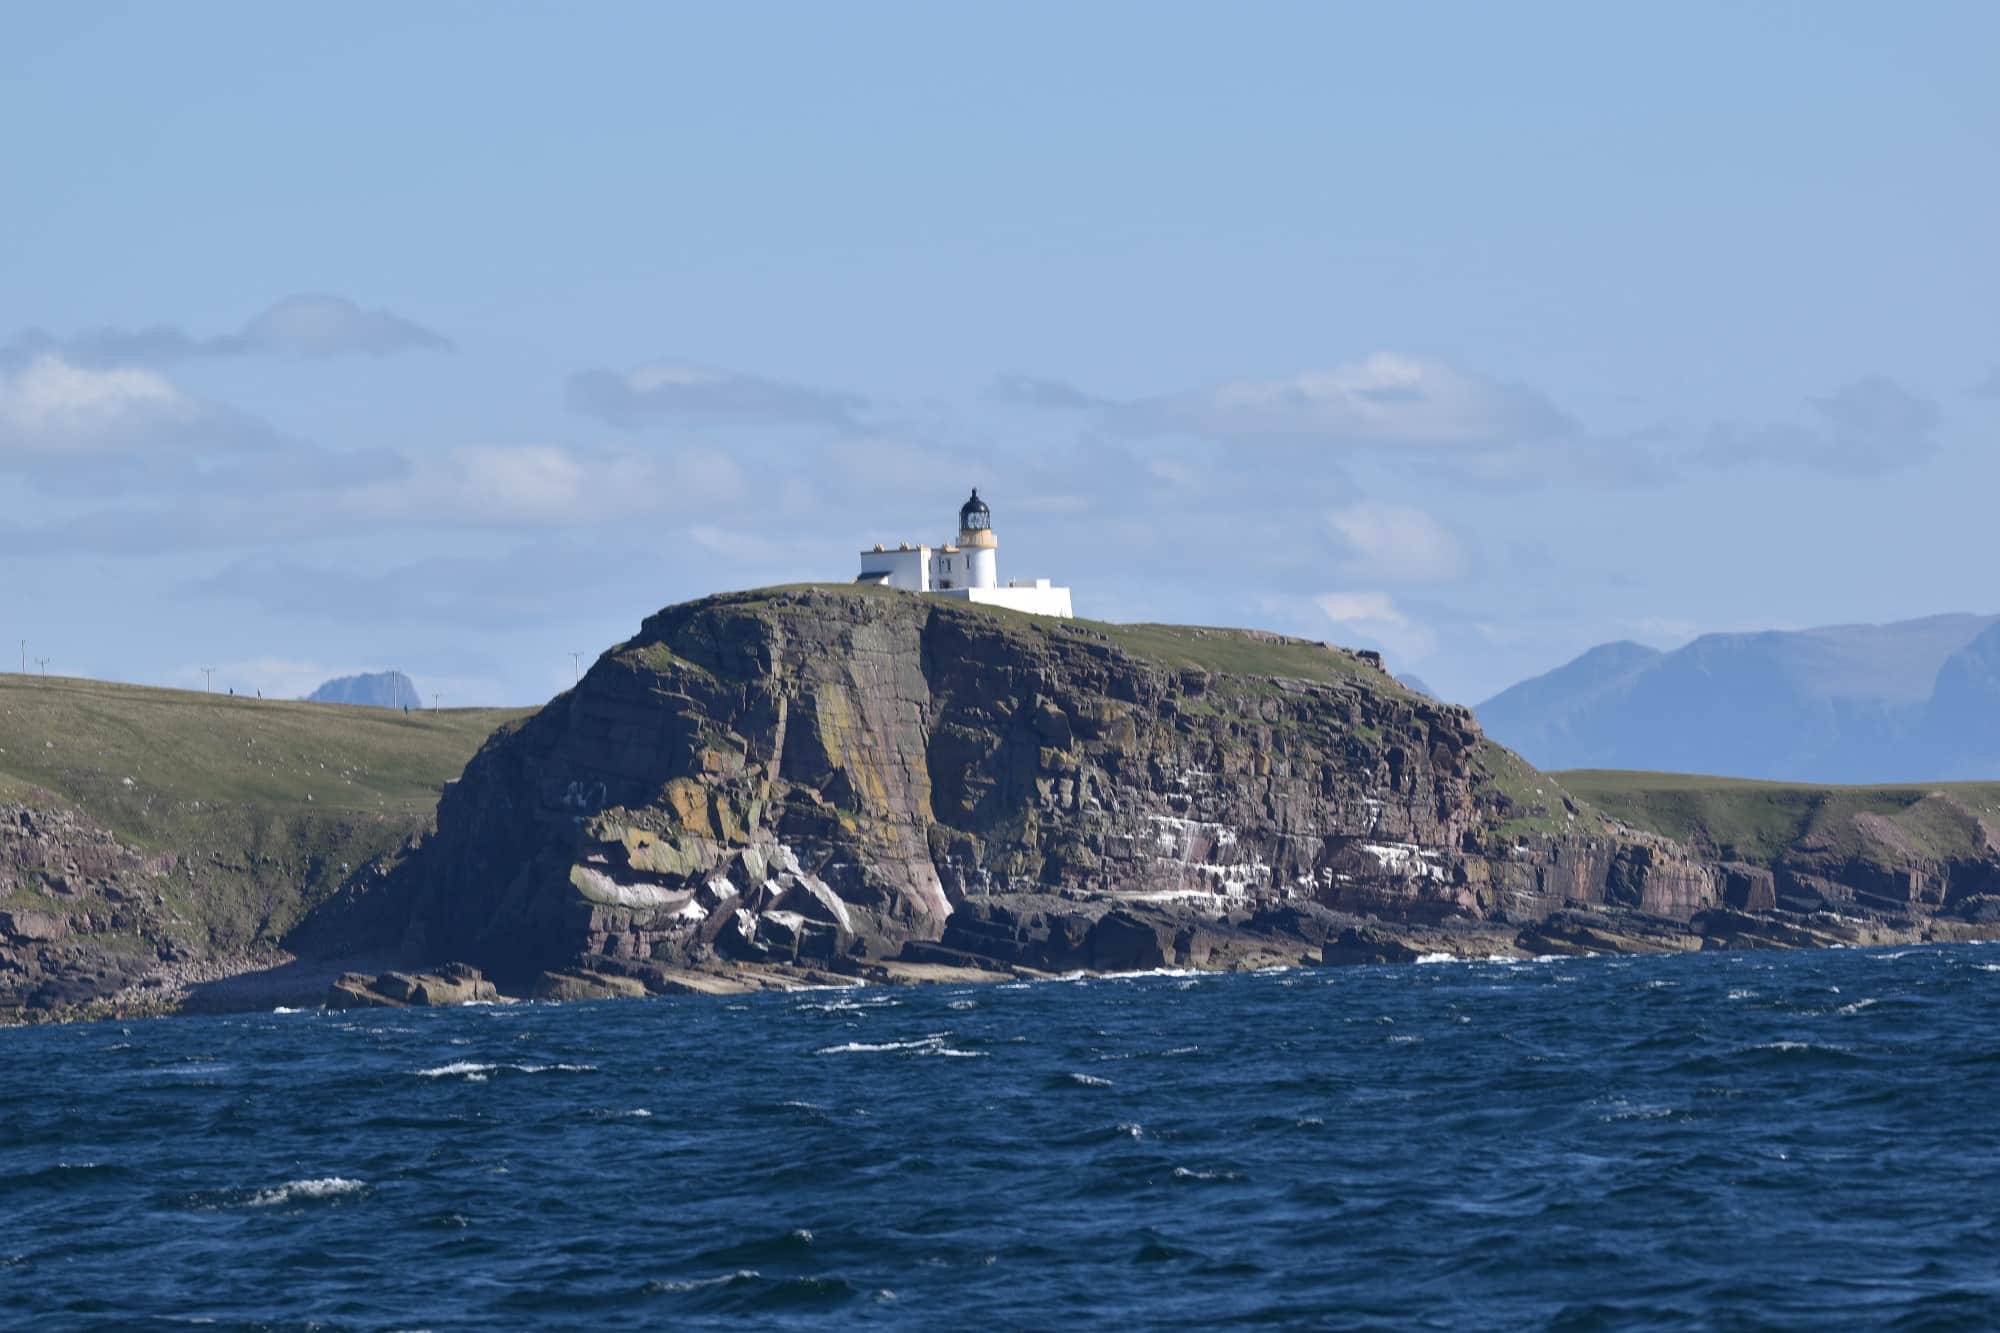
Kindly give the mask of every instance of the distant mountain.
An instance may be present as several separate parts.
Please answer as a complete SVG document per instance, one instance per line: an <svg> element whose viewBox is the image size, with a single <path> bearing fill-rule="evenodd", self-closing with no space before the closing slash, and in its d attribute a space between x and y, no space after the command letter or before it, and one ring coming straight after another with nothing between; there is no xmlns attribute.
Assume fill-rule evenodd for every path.
<svg viewBox="0 0 2000 1333"><path fill-rule="evenodd" d="M386 707L417 707L419 700L414 683L401 672L391 671L339 677L325 682L307 697L307 701Z"/></svg>
<svg viewBox="0 0 2000 1333"><path fill-rule="evenodd" d="M1847 625L1800 631L1705 635L1670 653L1627 642L1601 645L1554 671L1510 687L1474 710L1488 734L1543 768L1636 768L1819 782L1886 782L2000 776L2000 617L1954 614L1883 625Z"/></svg>
<svg viewBox="0 0 2000 1333"><path fill-rule="evenodd" d="M2000 774L2000 625L1994 625L1945 661L1938 673L1926 717L1927 743L1943 763L1938 777L1973 777Z"/></svg>
<svg viewBox="0 0 2000 1333"><path fill-rule="evenodd" d="M1438 694L1421 678L1411 673L1397 673L1395 679L1406 688L1431 699L1439 699Z"/></svg>

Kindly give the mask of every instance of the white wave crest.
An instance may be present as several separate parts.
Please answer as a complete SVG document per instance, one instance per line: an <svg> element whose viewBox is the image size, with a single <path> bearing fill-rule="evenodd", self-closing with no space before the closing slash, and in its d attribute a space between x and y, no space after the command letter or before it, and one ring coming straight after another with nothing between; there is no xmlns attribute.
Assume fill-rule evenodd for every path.
<svg viewBox="0 0 2000 1333"><path fill-rule="evenodd" d="M247 1202L250 1207L265 1207L278 1206L300 1200L312 1200L336 1197L357 1193L367 1188L366 1182L338 1177L327 1177L292 1181L275 1188L258 1192Z"/></svg>
<svg viewBox="0 0 2000 1333"><path fill-rule="evenodd" d="M563 1063L547 1064L484 1063L468 1061L456 1061L440 1066L414 1071L416 1077L427 1078L463 1077L467 1081L483 1082L493 1073L503 1070L525 1074L534 1074L553 1071L566 1072L596 1072L596 1065Z"/></svg>
<svg viewBox="0 0 2000 1333"><path fill-rule="evenodd" d="M905 1052L918 1055L957 1058L983 1058L986 1053L952 1048L947 1043L950 1033L935 1033L919 1039L878 1043L850 1042L816 1049L814 1055Z"/></svg>
<svg viewBox="0 0 2000 1333"><path fill-rule="evenodd" d="M728 1285L741 1282L761 1279L761 1272L745 1269L729 1274L703 1279L649 1282L644 1290L660 1293L684 1293L720 1285Z"/></svg>

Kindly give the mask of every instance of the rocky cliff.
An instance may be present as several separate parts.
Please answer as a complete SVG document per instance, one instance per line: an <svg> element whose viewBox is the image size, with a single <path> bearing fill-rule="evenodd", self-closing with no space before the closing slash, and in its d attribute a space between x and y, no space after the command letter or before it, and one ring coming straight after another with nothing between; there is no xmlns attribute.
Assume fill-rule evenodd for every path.
<svg viewBox="0 0 2000 1333"><path fill-rule="evenodd" d="M2000 918L2000 787L1809 788L1647 774L1542 774L1483 737L1469 714L1398 685L1371 655L1254 632L1046 621L875 589L805 588L718 597L662 611L538 714L403 714L0 675L0 1019L309 1003L408 1005L491 995L482 967L511 992L565 998L797 984L859 976L910 979L1186 964L1211 967L1408 960L1426 953L1535 953L1884 942L1993 933Z"/></svg>
<svg viewBox="0 0 2000 1333"><path fill-rule="evenodd" d="M1263 935L1280 957L1386 925L1404 930L1513 932L1569 908L1597 906L1681 923L1720 903L1726 873L1666 838L1610 824L1481 734L1470 713L1403 688L1370 655L1253 632L1055 622L875 589L813 588L717 597L661 611L540 714L492 738L440 803L437 833L411 867L421 884L409 935L416 953L466 960L515 981L587 960L627 978L715 957L848 964L895 955L1048 967L1228 957L1237 937Z"/></svg>

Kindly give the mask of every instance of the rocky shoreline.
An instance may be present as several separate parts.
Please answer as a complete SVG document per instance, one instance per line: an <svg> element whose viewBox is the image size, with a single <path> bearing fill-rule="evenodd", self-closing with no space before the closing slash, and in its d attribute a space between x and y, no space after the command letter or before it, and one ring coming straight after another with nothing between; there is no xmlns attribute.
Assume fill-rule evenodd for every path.
<svg viewBox="0 0 2000 1333"><path fill-rule="evenodd" d="M719 958L663 964L589 955L505 989L468 964L408 965L388 956L309 959L264 952L169 965L119 993L83 1005L35 1012L15 1021L61 1022L297 1009L396 1009L521 1002L549 1003L691 995L720 996L833 988L1044 981L1174 972L1229 973L1276 969L1664 954L1725 950L1888 947L2000 939L2000 926L1992 923L1893 923L1834 914L1742 913L1722 908L1685 923L1602 908L1567 911L1514 931L1485 922L1410 929L1338 914L1291 909L1238 923L1118 908L1094 951L1024 954L1018 946L984 954L929 941L907 944L897 957L878 960L780 961ZM958 939L997 938L996 923L1026 928L1025 938L1037 939L1047 901L986 902L975 915L983 929L965 931Z"/></svg>
<svg viewBox="0 0 2000 1333"><path fill-rule="evenodd" d="M496 731L445 790L429 835L357 866L281 935L256 919L210 921L204 942L181 904L201 886L67 808L0 807L0 1020L319 1005L393 1007L522 999L575 1000L832 985L1410 962L1429 957L1501 957L1907 944L2000 935L2000 831L1991 812L1944 790L1800 824L1798 836L1756 848L1677 839L1608 816L1484 737L1470 713L1407 691L1371 655L1257 632L1053 622L871 589L805 588L716 597L659 612L541 712Z"/></svg>

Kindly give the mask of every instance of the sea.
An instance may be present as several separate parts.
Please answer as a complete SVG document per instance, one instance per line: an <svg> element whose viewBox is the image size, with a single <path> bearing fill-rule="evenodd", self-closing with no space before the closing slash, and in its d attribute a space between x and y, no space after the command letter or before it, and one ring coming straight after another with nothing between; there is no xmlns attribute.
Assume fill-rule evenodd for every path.
<svg viewBox="0 0 2000 1333"><path fill-rule="evenodd" d="M1185 974L422 1011L281 1012L0 1030L0 1327L34 1329L915 1328L1973 1329L2000 1326L2000 947L1949 947L1470 962L1212 975Z"/></svg>

